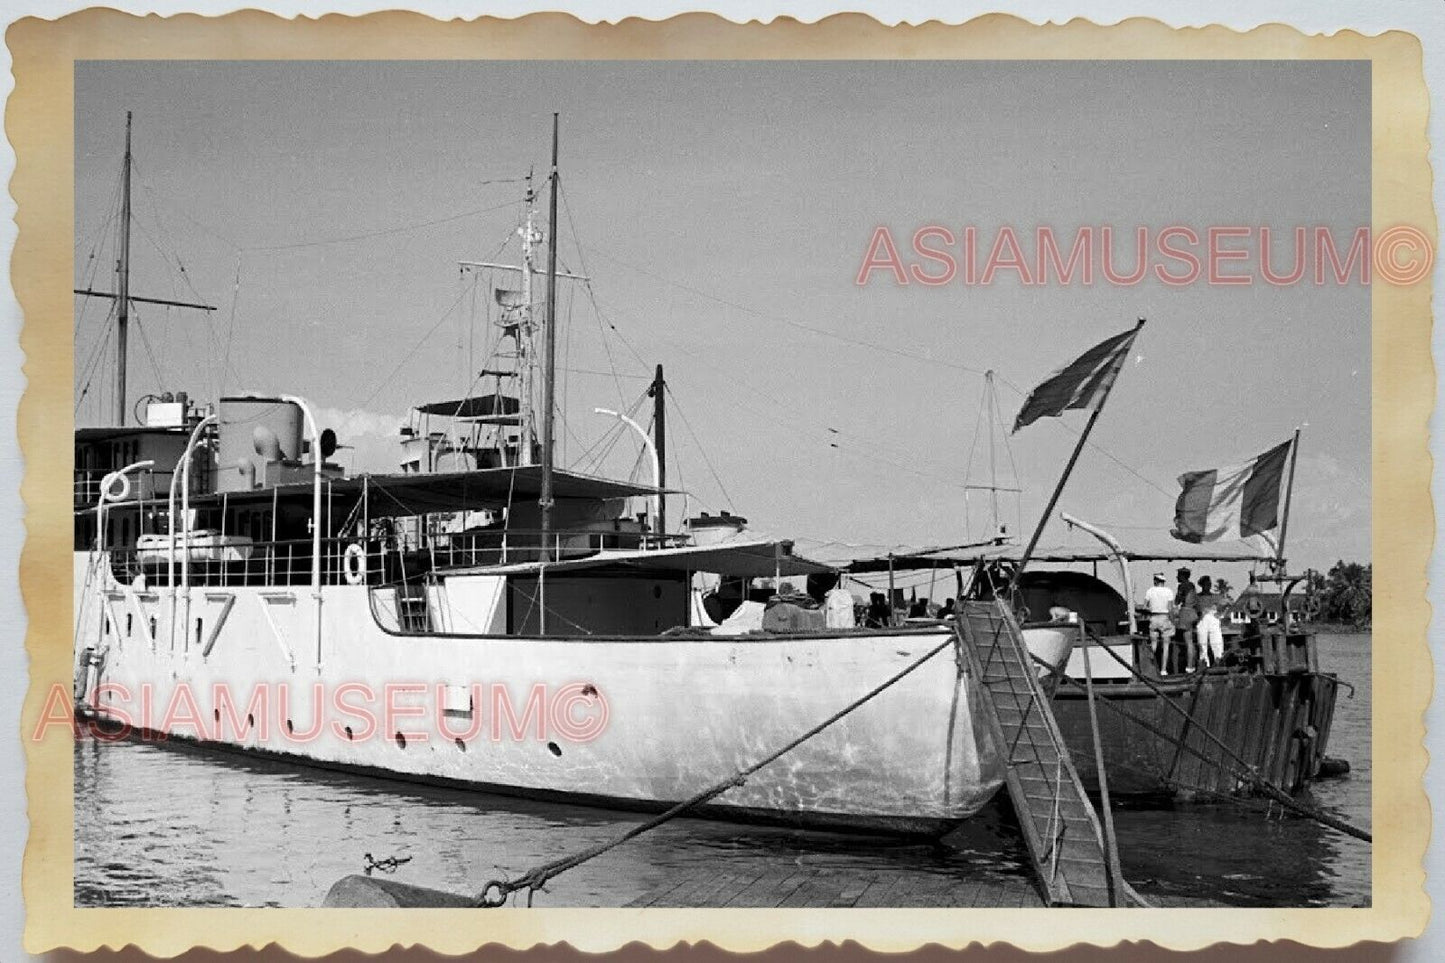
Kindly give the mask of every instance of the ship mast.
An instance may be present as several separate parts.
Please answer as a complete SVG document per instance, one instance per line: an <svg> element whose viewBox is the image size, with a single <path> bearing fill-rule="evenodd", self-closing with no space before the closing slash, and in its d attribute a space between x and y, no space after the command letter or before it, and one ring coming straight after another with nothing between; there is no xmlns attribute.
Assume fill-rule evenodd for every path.
<svg viewBox="0 0 1445 963"><path fill-rule="evenodd" d="M533 376L532 339L535 328L532 286L534 245L537 239L535 224L535 191L532 181L532 172L528 170L526 200L527 210L526 221L522 231L522 302L524 306L526 328L524 337L516 339L521 377L520 391L521 405L518 447L519 465L530 466L533 462L533 438L535 434L535 417L533 401Z"/></svg>
<svg viewBox="0 0 1445 963"><path fill-rule="evenodd" d="M547 315L544 348L543 387L543 414L541 448L541 482L539 499L543 557L547 552L547 542L551 529L553 503L553 479L555 399L556 290L557 272L558 156L558 114L554 112L548 244Z"/></svg>
<svg viewBox="0 0 1445 963"><path fill-rule="evenodd" d="M127 340L129 313L129 292L131 216L132 128L132 112L126 111L125 148L123 166L123 190L118 271L117 310L116 424L121 427L126 423L127 393Z"/></svg>
<svg viewBox="0 0 1445 963"><path fill-rule="evenodd" d="M130 296L130 250L132 213L131 186L133 165L132 156L132 113L127 111L122 183L123 187L120 221L119 257L117 264L117 288L115 292L98 291L90 288L75 288L73 293L81 296L114 299L117 303L117 354L115 396L117 426L125 426L127 414L127 363L128 357L127 338L131 302L214 311L216 306L200 303L144 297Z"/></svg>

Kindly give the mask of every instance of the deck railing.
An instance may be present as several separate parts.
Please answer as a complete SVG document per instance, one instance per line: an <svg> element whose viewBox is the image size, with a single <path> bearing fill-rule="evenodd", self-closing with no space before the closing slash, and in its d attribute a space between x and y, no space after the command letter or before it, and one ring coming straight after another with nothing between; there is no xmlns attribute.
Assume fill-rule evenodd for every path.
<svg viewBox="0 0 1445 963"><path fill-rule="evenodd" d="M583 558L603 551L652 549L679 544L683 536L658 536L649 533L575 530L547 532L512 529L476 532L423 534L420 539L396 536L364 540L354 537L322 539L320 572L322 585L375 585L416 580L432 572L537 561L546 545L550 559ZM310 538L261 542L230 540L208 533L193 533L188 566L181 561L188 548L184 535L176 533L173 566L167 562L171 549L163 533L155 544L143 549L108 549L114 578L128 585L139 581L148 587L181 584L187 570L191 586L299 586L311 584L313 543Z"/></svg>

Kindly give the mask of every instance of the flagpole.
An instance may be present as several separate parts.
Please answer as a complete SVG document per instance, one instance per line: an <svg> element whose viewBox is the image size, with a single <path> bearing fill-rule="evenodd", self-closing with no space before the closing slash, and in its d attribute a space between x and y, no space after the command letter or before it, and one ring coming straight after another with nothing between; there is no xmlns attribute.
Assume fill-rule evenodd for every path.
<svg viewBox="0 0 1445 963"><path fill-rule="evenodd" d="M1113 383L1110 383L1098 406L1094 409L1077 442L1044 511L1016 568L1015 580L1021 575L1029 562L1052 513L1088 438L1103 409L1112 390ZM1140 318L1135 330L1135 337L1145 323L1145 319Z"/></svg>
<svg viewBox="0 0 1445 963"><path fill-rule="evenodd" d="M1280 535L1278 540L1276 566L1279 573L1283 575L1285 559L1284 555L1286 538L1290 510L1298 447L1300 438L1300 429L1296 428L1291 446L1290 463L1282 518L1280 528Z"/></svg>

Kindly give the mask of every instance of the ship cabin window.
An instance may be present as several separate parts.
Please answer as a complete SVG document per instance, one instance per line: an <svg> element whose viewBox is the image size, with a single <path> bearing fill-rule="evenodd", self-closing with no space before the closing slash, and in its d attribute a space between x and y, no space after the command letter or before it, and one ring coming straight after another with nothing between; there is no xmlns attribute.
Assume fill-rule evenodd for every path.
<svg viewBox="0 0 1445 963"><path fill-rule="evenodd" d="M200 617L195 620L195 645L200 646L202 642L203 630L203 621Z"/></svg>
<svg viewBox="0 0 1445 963"><path fill-rule="evenodd" d="M242 509L236 513L236 532L250 538L253 542L260 543L272 541L272 525L271 518L272 514L269 509L263 510Z"/></svg>
<svg viewBox="0 0 1445 963"><path fill-rule="evenodd" d="M131 613L127 613L126 618L126 636L131 637L133 633L133 616Z"/></svg>

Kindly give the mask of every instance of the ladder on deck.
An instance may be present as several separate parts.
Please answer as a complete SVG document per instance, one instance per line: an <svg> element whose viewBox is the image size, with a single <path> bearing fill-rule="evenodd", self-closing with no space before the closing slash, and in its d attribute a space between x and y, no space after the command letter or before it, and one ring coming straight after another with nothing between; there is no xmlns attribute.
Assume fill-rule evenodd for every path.
<svg viewBox="0 0 1445 963"><path fill-rule="evenodd" d="M1005 753L1007 787L1037 873L1050 904L1101 907L1125 905L1128 890L1108 854L1098 818L1080 782L1053 715L1052 709L1013 613L999 600L963 602L954 624L968 668L980 682L982 710L994 739Z"/></svg>

